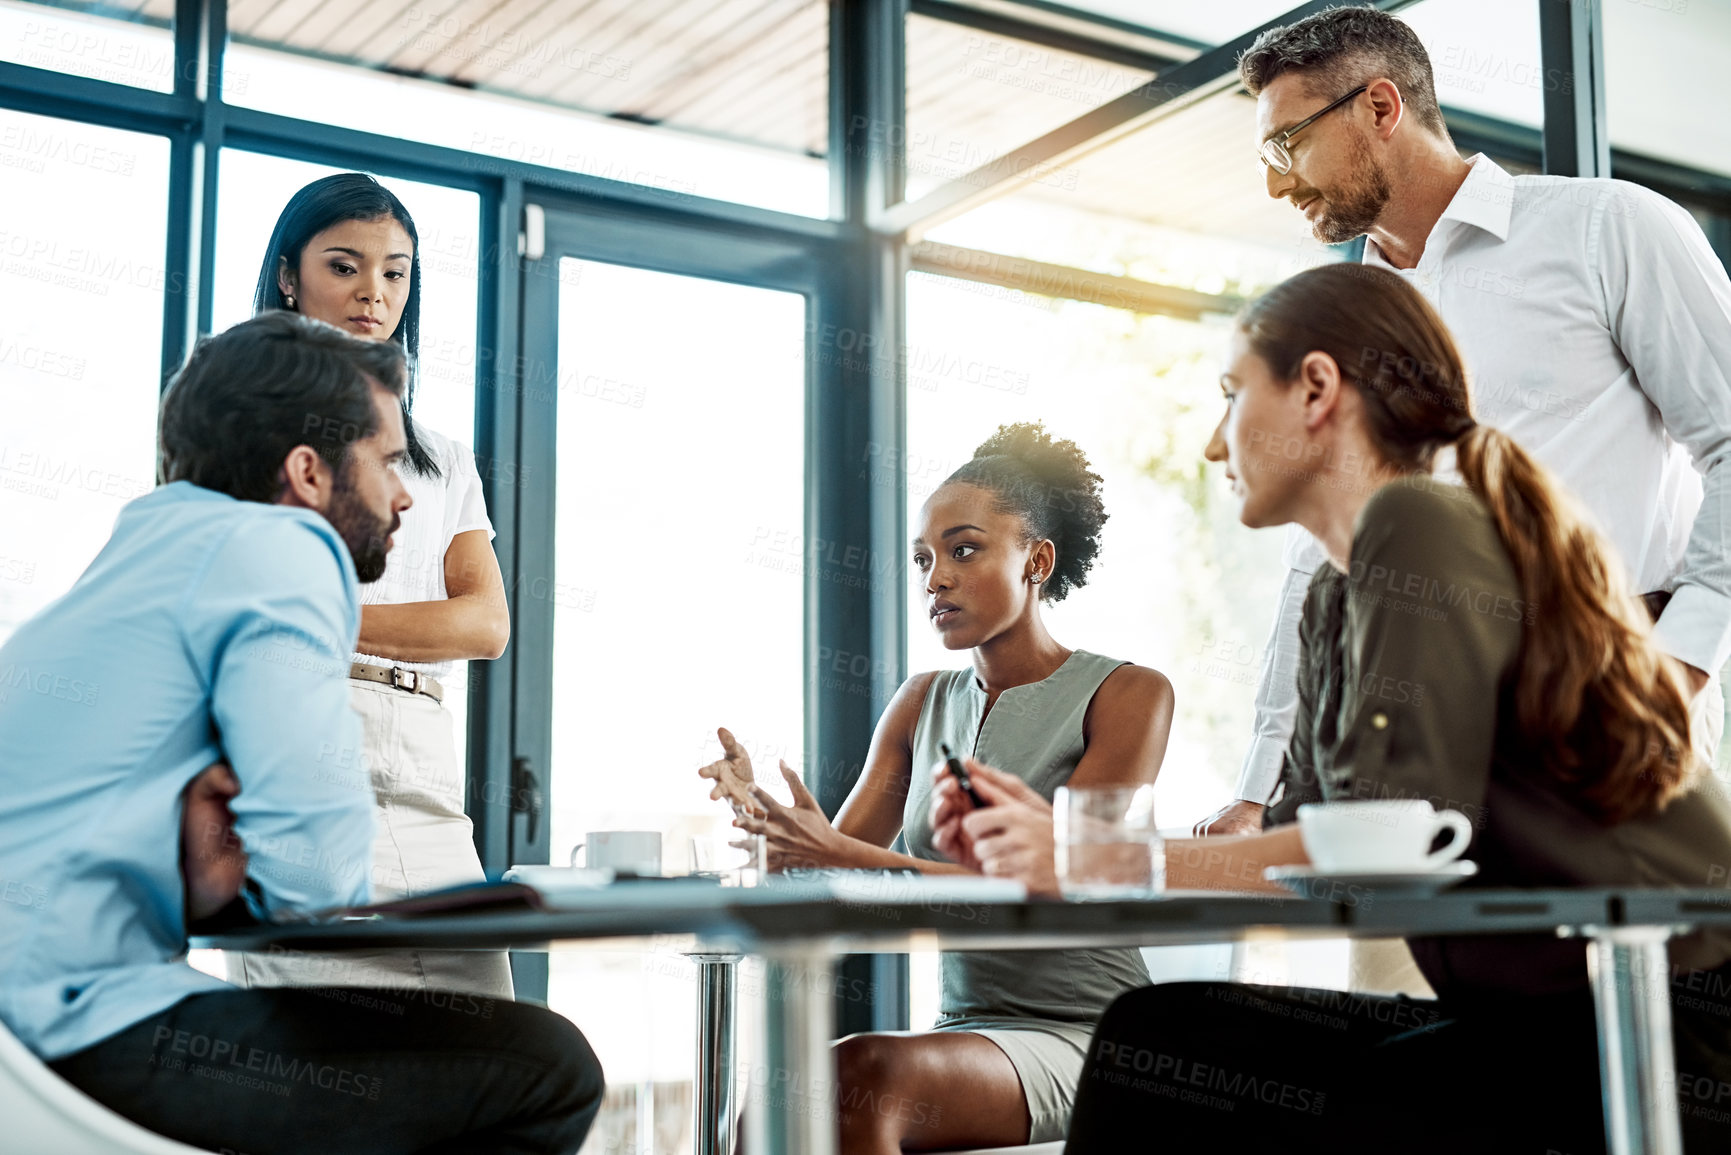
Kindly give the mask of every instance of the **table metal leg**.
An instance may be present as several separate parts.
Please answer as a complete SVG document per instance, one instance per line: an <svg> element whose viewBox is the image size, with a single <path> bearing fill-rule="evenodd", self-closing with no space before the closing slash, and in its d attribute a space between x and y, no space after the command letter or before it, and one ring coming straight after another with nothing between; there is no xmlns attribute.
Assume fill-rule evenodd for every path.
<svg viewBox="0 0 1731 1155"><path fill-rule="evenodd" d="M695 954L690 956L698 967L698 1016L699 1030L694 1101L693 1155L733 1155L735 1144L735 1000L738 954Z"/></svg>
<svg viewBox="0 0 1731 1155"><path fill-rule="evenodd" d="M772 1155L836 1155L838 1147L834 1075L830 1051L834 1022L833 982L817 979L828 971L834 958L825 951L766 957L766 1083L755 1091L762 1098L765 1144L757 1149Z"/></svg>
<svg viewBox="0 0 1731 1155"><path fill-rule="evenodd" d="M1666 945L1673 931L1664 927L1589 928L1589 967L1596 1003L1607 1138L1610 1155L1682 1155L1670 1011L1669 966Z"/></svg>

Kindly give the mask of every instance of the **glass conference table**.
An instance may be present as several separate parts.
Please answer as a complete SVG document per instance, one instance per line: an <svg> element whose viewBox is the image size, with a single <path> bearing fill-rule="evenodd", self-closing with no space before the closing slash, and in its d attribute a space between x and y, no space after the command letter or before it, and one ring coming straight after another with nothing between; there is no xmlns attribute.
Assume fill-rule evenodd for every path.
<svg viewBox="0 0 1731 1155"><path fill-rule="evenodd" d="M735 890L698 882L630 883L558 898L560 909L503 911L260 926L194 939L194 947L255 950L373 950L399 948L548 950L604 940L664 947L676 935L698 963L699 1046L694 1151L699 1155L733 1155L733 962L747 953L765 960L765 1070L768 1078L754 1150L772 1155L835 1155L836 1125L830 1057L835 987L824 979L838 955L927 949L1002 950L1229 942L1253 936L1348 937L1552 932L1582 938L1596 999L1608 1150L1614 1155L1682 1155L1670 1022L1668 938L1690 927L1731 924L1731 891L1612 889L1540 890L1463 890L1426 897L1353 892L1351 901L1184 892L1147 900L1076 903L1012 900L997 881L939 888L897 876L871 875L843 881L796 881Z"/></svg>

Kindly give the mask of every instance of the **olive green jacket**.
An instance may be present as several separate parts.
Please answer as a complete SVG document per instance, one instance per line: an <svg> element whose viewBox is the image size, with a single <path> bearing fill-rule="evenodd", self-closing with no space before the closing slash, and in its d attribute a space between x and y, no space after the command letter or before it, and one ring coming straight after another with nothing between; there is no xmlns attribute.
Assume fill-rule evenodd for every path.
<svg viewBox="0 0 1731 1155"><path fill-rule="evenodd" d="M1303 800L1422 798L1471 817L1476 831L1466 855L1480 866L1474 886L1539 887L1610 885L1731 887L1731 808L1721 787L1703 767L1696 786L1658 813L1608 826L1593 819L1556 784L1529 771L1535 762L1514 725L1510 690L1524 631L1546 630L1548 607L1526 603L1513 564L1483 503L1467 489L1420 475L1388 483L1366 503L1355 529L1348 573L1327 565L1317 572L1308 591L1302 623L1297 726L1283 768L1284 794L1269 814L1273 823L1289 819ZM1584 950L1580 942L1521 936L1412 941L1414 955L1438 994L1543 993L1585 985ZM1731 935L1677 939L1672 960L1683 967L1711 967L1731 958ZM1590 716L1576 742L1591 757Z"/></svg>

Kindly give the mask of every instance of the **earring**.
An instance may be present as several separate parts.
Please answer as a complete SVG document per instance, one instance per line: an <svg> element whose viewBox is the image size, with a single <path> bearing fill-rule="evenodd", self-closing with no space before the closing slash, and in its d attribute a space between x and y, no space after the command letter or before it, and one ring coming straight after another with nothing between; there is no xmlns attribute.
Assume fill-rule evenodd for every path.
<svg viewBox="0 0 1731 1155"><path fill-rule="evenodd" d="M287 309L294 310L296 306L296 298L292 295L285 295L284 300Z"/></svg>
<svg viewBox="0 0 1731 1155"><path fill-rule="evenodd" d="M1030 581L1034 584L1039 584L1043 579L1043 575L1037 572L1031 576Z"/></svg>

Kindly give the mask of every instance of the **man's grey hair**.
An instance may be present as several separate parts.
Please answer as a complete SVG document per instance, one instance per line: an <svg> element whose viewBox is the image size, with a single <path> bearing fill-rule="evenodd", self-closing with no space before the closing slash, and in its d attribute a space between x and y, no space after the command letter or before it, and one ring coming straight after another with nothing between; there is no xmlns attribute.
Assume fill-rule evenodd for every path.
<svg viewBox="0 0 1731 1155"><path fill-rule="evenodd" d="M1246 89L1254 96L1280 76L1292 71L1302 75L1306 91L1320 99L1332 100L1373 79L1385 77L1395 82L1406 108L1423 127L1446 140L1448 135L1437 98L1431 64L1423 43L1408 24L1376 8L1343 6L1327 9L1295 23L1268 29L1239 57L1239 74Z"/></svg>

